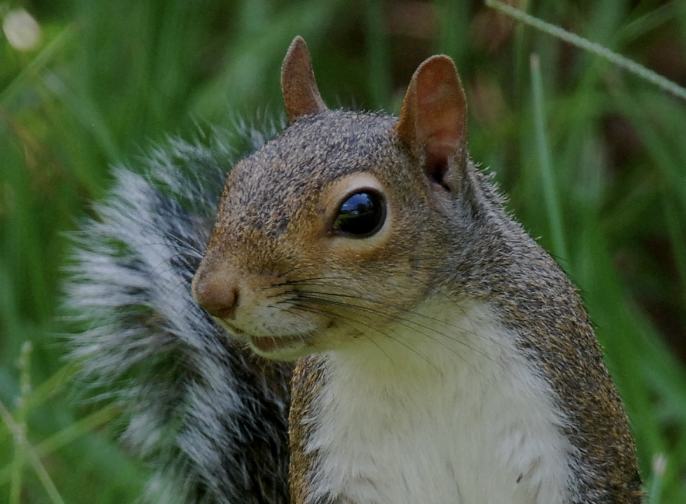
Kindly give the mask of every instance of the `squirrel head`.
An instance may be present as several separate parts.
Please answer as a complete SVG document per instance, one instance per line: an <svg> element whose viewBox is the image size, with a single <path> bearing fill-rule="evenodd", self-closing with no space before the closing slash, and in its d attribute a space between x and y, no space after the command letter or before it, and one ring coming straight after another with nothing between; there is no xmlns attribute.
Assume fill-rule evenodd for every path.
<svg viewBox="0 0 686 504"><path fill-rule="evenodd" d="M447 56L434 56L421 64L410 81L399 118L378 114L328 110L319 94L308 49L302 38L295 37L282 65L281 83L289 124L286 129L256 152L236 164L229 175L219 205L217 222L192 286L195 300L239 339L244 339L256 352L270 358L287 359L343 347L363 335L373 338L383 325L435 294L445 276L444 268L456 243L456 228L466 228L462 187L473 169L466 150L466 99L453 62Z"/></svg>

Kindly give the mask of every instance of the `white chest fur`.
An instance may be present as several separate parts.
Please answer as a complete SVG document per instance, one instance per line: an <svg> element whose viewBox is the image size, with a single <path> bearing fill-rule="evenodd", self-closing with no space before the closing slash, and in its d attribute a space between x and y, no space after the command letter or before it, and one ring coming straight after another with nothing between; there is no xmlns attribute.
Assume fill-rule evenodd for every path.
<svg viewBox="0 0 686 504"><path fill-rule="evenodd" d="M353 348L327 355L327 374L330 378L318 397L313 432L306 450L319 450L321 464L313 480L315 495L338 496L341 502L360 504L534 504L560 504L566 501L566 486L569 478L568 455L572 448L558 430L564 419L555 408L546 383L531 368L515 344L516 334L506 331L487 307L473 306L463 309L447 303L411 317L384 331L387 337L361 338Z"/></svg>

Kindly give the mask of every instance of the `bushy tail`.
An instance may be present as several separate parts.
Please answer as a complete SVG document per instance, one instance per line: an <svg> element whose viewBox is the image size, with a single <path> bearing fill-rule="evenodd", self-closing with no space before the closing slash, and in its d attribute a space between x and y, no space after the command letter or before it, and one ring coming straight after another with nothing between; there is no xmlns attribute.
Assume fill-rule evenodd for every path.
<svg viewBox="0 0 686 504"><path fill-rule="evenodd" d="M106 200L94 207L97 218L87 223L76 237L77 246L67 288L67 306L87 327L83 333L73 335L73 357L83 362L83 374L90 384L122 405L127 423L122 439L156 469L148 488L147 501L159 503L267 504L288 503L287 473L288 461L287 419L289 404L289 366L263 361L233 342L194 301L190 292L190 283L210 233L224 179L236 155L223 141L210 146L172 140L144 161L144 176L123 168L116 169L116 184ZM252 143L262 143L263 136L253 134Z"/></svg>

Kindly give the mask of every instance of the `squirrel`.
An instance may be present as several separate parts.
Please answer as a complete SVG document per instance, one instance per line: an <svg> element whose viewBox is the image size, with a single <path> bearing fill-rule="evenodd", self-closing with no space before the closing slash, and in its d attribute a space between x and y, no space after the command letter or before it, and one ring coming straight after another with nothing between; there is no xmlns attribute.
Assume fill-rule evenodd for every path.
<svg viewBox="0 0 686 504"><path fill-rule="evenodd" d="M152 502L333 504L438 503L586 504L641 503L643 497L634 444L625 412L578 292L553 259L511 218L490 178L472 162L467 147L467 104L454 63L448 56L433 56L420 65L410 81L399 116L328 109L319 94L308 49L302 38L295 37L282 64L281 83L288 123L263 135L247 129L240 139L219 139L209 146L175 141L147 160L147 177L120 168L112 195L95 209L100 216L79 234L69 293L70 307L95 324L74 338L75 354L96 387L118 398L129 414L123 438L158 469L147 490ZM240 143L249 144L251 153L238 152Z"/></svg>

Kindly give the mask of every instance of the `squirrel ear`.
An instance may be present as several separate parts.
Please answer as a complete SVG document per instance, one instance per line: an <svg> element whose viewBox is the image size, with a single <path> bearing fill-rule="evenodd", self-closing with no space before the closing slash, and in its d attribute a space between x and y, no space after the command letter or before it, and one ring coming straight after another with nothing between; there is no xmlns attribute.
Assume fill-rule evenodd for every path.
<svg viewBox="0 0 686 504"><path fill-rule="evenodd" d="M296 120L300 116L322 112L328 110L321 97L316 83L309 51L305 42L300 36L296 36L292 42L283 61L281 72L281 86L289 122Z"/></svg>
<svg viewBox="0 0 686 504"><path fill-rule="evenodd" d="M438 183L451 190L451 185L446 178L450 160L463 155L466 151L466 98L453 61L448 56L438 55L428 59L420 65L413 75L404 99L396 131L400 139L415 154L423 150L426 157L426 171Z"/></svg>

